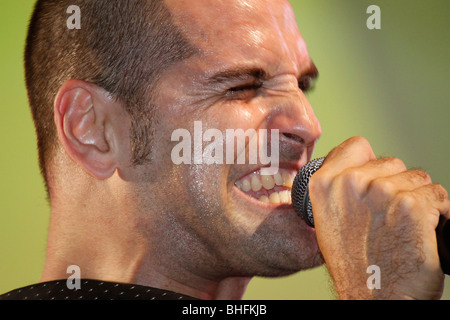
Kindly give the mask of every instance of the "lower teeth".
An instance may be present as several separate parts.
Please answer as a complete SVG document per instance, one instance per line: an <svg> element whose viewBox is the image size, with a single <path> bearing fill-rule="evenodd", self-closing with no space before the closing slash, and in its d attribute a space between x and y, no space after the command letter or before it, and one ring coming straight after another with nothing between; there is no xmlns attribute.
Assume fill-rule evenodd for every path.
<svg viewBox="0 0 450 320"><path fill-rule="evenodd" d="M265 203L284 204L291 204L291 199L289 190L282 190L284 191L276 192L272 192L268 197L264 195L259 198L258 200Z"/></svg>

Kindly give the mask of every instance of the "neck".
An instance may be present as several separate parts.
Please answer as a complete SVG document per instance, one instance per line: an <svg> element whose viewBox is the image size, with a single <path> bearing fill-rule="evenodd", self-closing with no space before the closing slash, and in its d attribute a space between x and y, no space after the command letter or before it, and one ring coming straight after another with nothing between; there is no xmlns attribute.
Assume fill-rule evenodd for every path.
<svg viewBox="0 0 450 320"><path fill-rule="evenodd" d="M202 270L210 262L199 251L193 252L174 245L173 234L159 222L140 219L130 212L131 203L118 203L111 200L99 207L99 199L118 199L112 195L103 195L99 197L97 193L87 191L85 195L70 201L74 204L59 204L57 200L52 201L52 209L48 239L46 262L41 281L67 279L71 274L66 272L69 265L77 265L81 270L80 278L127 283L131 283L164 289L202 299L241 299L250 279L246 277L231 277L212 273L213 267ZM97 194L96 198L91 200L89 194ZM186 237L178 233L179 238Z"/></svg>

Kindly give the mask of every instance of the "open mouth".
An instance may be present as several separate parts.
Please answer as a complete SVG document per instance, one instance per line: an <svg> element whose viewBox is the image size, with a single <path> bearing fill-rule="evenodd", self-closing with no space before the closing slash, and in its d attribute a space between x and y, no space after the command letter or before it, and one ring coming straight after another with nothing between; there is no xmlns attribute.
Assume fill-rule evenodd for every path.
<svg viewBox="0 0 450 320"><path fill-rule="evenodd" d="M261 175L260 170L255 171L241 178L235 182L236 187L249 196L258 200L263 203L280 204L286 204L290 205L292 203L291 198L291 192L293 181L298 171L279 168L278 172L273 175Z"/></svg>

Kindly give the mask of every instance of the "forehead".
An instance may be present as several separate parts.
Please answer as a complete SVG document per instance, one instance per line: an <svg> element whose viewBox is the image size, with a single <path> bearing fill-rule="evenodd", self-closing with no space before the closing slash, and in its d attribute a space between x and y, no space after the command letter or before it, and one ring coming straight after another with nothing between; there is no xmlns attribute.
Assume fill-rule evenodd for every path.
<svg viewBox="0 0 450 320"><path fill-rule="evenodd" d="M264 63L272 67L274 73L282 70L299 73L302 66L306 68L310 62L305 43L298 29L294 14L288 1L284 0L216 0L212 1L196 0L166 0L167 6L175 18L175 23L180 26L191 42L200 49L202 61L212 64L217 63L239 64L243 61L258 63Z"/></svg>

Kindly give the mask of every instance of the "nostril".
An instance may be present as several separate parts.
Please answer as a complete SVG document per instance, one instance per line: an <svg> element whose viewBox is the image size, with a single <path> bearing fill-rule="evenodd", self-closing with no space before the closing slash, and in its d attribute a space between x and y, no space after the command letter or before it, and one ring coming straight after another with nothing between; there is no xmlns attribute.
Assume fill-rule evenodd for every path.
<svg viewBox="0 0 450 320"><path fill-rule="evenodd" d="M289 139L296 141L296 142L304 144L305 143L304 139L299 136L295 134L289 133L283 133L284 136Z"/></svg>

